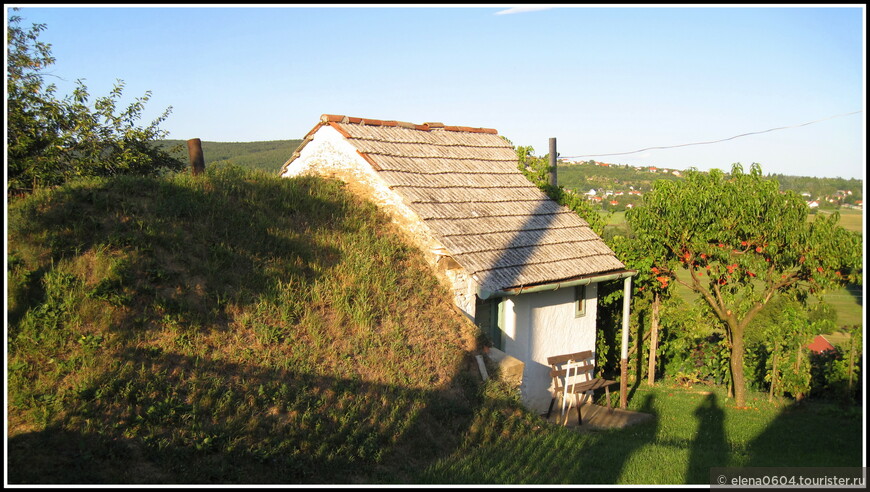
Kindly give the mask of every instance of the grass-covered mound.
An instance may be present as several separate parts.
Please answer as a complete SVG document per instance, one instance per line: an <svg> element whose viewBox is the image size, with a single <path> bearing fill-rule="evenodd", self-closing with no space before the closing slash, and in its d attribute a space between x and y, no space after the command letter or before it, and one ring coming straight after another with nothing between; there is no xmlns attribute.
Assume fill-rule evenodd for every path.
<svg viewBox="0 0 870 492"><path fill-rule="evenodd" d="M709 484L711 467L860 467L865 461L863 408L805 401L799 405L751 391L747 407L736 408L723 387L685 388L662 381L653 388L630 380L628 409L652 414L650 421L623 429L578 431L546 423L519 407L516 394L494 380L482 385L473 357L476 330L452 307L449 293L433 278L420 255L370 203L351 197L338 182L312 178L282 179L257 172L214 167L198 179L181 175L158 179L121 178L74 183L9 204L7 312L8 435L7 478L9 484L285 484L308 483L565 484Z"/></svg>
<svg viewBox="0 0 870 492"><path fill-rule="evenodd" d="M11 202L8 213L8 351L9 483L338 483L407 481L427 463L456 449L482 398L473 358L475 328L453 308L449 292L434 278L418 251L403 240L389 220L370 203L347 194L340 182L314 178L281 178L233 167L211 170L197 180L185 174L156 179L127 177L79 182Z"/></svg>

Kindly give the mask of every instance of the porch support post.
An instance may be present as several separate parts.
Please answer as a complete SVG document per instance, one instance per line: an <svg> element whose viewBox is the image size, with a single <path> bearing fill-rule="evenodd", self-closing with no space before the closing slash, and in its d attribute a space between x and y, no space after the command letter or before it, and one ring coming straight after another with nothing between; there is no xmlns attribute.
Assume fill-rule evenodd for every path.
<svg viewBox="0 0 870 492"><path fill-rule="evenodd" d="M630 306L631 284L631 276L627 276L624 280L623 310L622 325L621 356L620 367L621 371L620 378L620 409L626 409L627 403L628 355L629 331Z"/></svg>

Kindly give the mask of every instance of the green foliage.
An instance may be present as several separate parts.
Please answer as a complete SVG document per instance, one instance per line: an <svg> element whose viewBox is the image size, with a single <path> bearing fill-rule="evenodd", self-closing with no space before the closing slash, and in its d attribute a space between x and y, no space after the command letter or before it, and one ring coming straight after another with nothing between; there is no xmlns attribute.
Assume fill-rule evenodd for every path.
<svg viewBox="0 0 870 492"><path fill-rule="evenodd" d="M782 295L805 301L808 294L848 282L861 282L861 237L837 225L838 216L820 217L811 223L806 220L807 209L800 197L792 192L779 193L778 182L764 179L756 163L747 175L739 164L734 164L730 176L716 169L706 174L692 170L681 181L657 181L652 191L645 196L644 206L625 213L632 235L630 246L641 248L640 255L652 259L652 271L663 290L678 282L697 294L709 311L711 320L724 329L731 349L731 373L737 400L742 404L745 385L743 374L744 336L751 321L774 296ZM678 271L686 272L685 279L677 275ZM619 251L631 249L616 246Z"/></svg>
<svg viewBox="0 0 870 492"><path fill-rule="evenodd" d="M794 301L782 300L770 308L775 308L775 317L764 325L763 337L764 343L769 352L768 363L769 372L765 376L765 380L773 386L771 393L777 395L788 393L799 400L810 392L810 373L811 363L807 346L815 336L832 327L832 323L823 316L815 316L817 321L811 322L806 310ZM775 362L778 368L774 369Z"/></svg>
<svg viewBox="0 0 870 492"><path fill-rule="evenodd" d="M109 95L98 98L89 104L90 95L84 83L78 79L73 94L57 99L55 84L46 84L47 69L55 62L50 45L39 41L39 35L47 26L35 23L28 31L20 26L21 18L12 14L7 27L7 167L8 171L7 194L14 195L31 192L40 187L59 185L75 177L90 176L109 176L121 174L156 175L169 170L179 170L185 165L152 142L167 135L158 127L169 115L171 107L145 127L136 125L151 95L150 90L123 109L117 106L122 98L124 83L118 80Z"/></svg>
<svg viewBox="0 0 870 492"><path fill-rule="evenodd" d="M861 326L853 325L846 330L847 340L835 345L835 349L825 351L821 353L811 353L811 396L833 399L848 403L859 401L861 397L863 360L862 353L862 343L863 335Z"/></svg>

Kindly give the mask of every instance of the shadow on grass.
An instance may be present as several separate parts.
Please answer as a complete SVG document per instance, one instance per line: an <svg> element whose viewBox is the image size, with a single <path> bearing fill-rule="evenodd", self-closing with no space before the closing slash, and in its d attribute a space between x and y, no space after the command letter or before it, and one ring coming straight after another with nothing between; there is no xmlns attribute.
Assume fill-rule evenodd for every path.
<svg viewBox="0 0 870 492"><path fill-rule="evenodd" d="M858 284L849 284L845 286L845 290L855 298L855 300L859 306L863 307L863 286Z"/></svg>
<svg viewBox="0 0 870 492"><path fill-rule="evenodd" d="M518 484L523 485L562 484L608 484L625 483L624 468L633 455L644 446L654 442L658 431L658 417L649 421L624 428L602 431L564 427L539 421L538 426L513 432L498 430L498 434L513 434L508 438L490 437L482 430L483 437L472 441L453 455L438 461L422 475L422 482L432 484ZM655 415L654 395L647 394L639 411Z"/></svg>
<svg viewBox="0 0 870 492"><path fill-rule="evenodd" d="M859 405L847 405L826 401L805 400L799 403L792 403L782 409L778 416L756 437L749 443L749 455L745 467L859 467L867 465L862 460L864 455L863 432L863 408Z"/></svg>
<svg viewBox="0 0 870 492"><path fill-rule="evenodd" d="M340 259L340 253L304 231L314 222L320 233L339 234L353 226L342 220L349 204L335 197L312 180L299 179L293 184L272 180L249 180L247 174L231 169L218 176L182 184L169 180L122 177L96 185L70 186L56 190L46 202L15 209L9 223L15 225L11 233L18 237L45 234L41 242L51 249L51 269L63 261L78 261L84 271L93 266L86 263L85 255L103 253L116 259L112 269L88 295L131 308L139 329L157 326L166 315L186 324L204 323L231 301L243 306L255 301L284 281L300 278L312 283L321 271ZM15 309L7 313L13 328L27 312L46 300L44 281L48 265L29 273L23 287L15 291ZM124 328L132 319L115 324Z"/></svg>
<svg viewBox="0 0 870 492"><path fill-rule="evenodd" d="M129 382L123 374L108 373L84 392L92 399L81 401L43 431L19 434L8 440L8 481L14 484L247 484L334 484L410 482L423 469L441 457L451 454L468 428L481 398L477 385L466 373L466 367L457 368L457 379L443 389L425 390L321 375L204 360L177 354L164 354L152 361L146 383L152 392L125 392ZM120 354L122 360L142 359L142 353Z"/></svg>
<svg viewBox="0 0 870 492"><path fill-rule="evenodd" d="M697 420L697 429L695 433L695 438L691 444L689 460L686 476L686 484L708 484L710 479L709 469L713 467L723 467L729 464L729 448L726 440L724 423L725 413L718 403L716 393L710 392L702 403L695 409L694 414Z"/></svg>
<svg viewBox="0 0 870 492"><path fill-rule="evenodd" d="M25 273L16 290L15 312L10 314L8 351L17 357L9 392L18 415L31 428L44 425L44 431L17 432L8 441L9 483L400 483L457 446L480 401L479 386L465 374L465 361L454 369L455 380L429 389L408 375L409 385L369 382L352 373L336 378L341 372L297 362L311 357L310 334L297 347L283 341L299 328L298 311L286 303L310 304L306 290L287 292L288 284L311 286L333 266L346 260L342 251L324 238L354 231L369 235L388 219L380 215L352 213L361 203L347 199L338 184L310 178L251 180L249 174L230 169L191 182L134 178L79 183L14 206L9 222L14 245L43 244L51 253L37 268ZM221 359L220 347L191 347L188 354L166 348L196 343L198 334L228 330L238 312L248 313L282 331L274 338L259 340L267 352L280 352L285 359L264 353L262 363L229 363ZM60 311L77 309L56 298L77 289L76 303L89 298L115 315L105 326L83 326L107 337L88 338ZM55 384L78 371L52 372L51 380L43 380L43 361L88 367L94 353L109 361L100 374L88 373L59 395ZM399 353L411 353L405 339L382 338L378 344L400 343ZM337 351L331 357L349 365L355 354ZM410 280L402 278L391 295L402 296ZM159 346L147 337L150 332L164 337ZM89 353L75 344L90 341ZM53 278L63 278L67 284L51 284ZM257 312L262 303L269 312Z"/></svg>

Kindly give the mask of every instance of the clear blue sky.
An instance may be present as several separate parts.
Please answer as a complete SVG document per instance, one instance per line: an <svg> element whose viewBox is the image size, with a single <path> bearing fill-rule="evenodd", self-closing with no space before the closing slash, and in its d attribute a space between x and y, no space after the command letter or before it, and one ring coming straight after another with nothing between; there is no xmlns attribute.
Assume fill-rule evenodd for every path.
<svg viewBox="0 0 870 492"><path fill-rule="evenodd" d="M40 39L51 43L57 63L51 68L61 95L70 93L76 78L83 78L93 96L106 95L116 79L123 79L129 99L152 90L147 121L171 105L172 113L162 127L175 139L200 138L207 141L253 141L302 138L325 113L418 123L437 121L452 125L495 128L516 145L532 145L537 155L547 154L549 137L556 137L561 157L631 152L640 149L716 140L862 111L808 125L738 138L720 143L578 159L647 166L730 170L733 162L760 163L765 173L864 179L866 158L864 6L679 7L558 6L547 9L510 10L495 5L423 7L230 6L198 7L49 7L20 4L25 26L35 22L48 24Z"/></svg>

